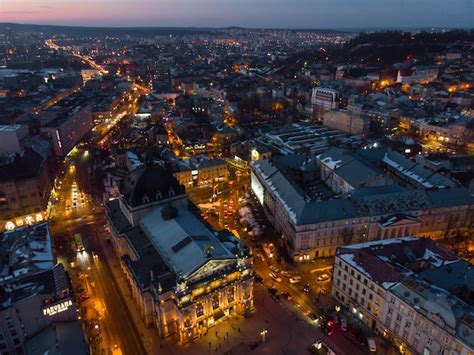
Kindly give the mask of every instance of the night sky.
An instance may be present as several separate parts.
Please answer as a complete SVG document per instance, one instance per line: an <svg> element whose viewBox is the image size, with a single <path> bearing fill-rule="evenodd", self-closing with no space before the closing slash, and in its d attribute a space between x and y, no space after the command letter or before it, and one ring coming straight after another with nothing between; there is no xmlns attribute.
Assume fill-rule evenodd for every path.
<svg viewBox="0 0 474 355"><path fill-rule="evenodd" d="M177 26L222 27L229 26L287 28L338 28L399 27L474 27L474 0L134 0L0 0L0 22L34 23L49 24L107 26Z"/></svg>

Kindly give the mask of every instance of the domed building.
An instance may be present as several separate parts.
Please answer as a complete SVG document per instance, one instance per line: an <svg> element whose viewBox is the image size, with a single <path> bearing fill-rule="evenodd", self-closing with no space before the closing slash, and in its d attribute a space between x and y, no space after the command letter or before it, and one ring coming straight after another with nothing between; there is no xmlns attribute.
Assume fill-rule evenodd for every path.
<svg viewBox="0 0 474 355"><path fill-rule="evenodd" d="M129 206L134 207L150 204L159 203L166 199L184 195L185 193L184 187L177 181L171 173L162 166L158 164L154 164L150 162L145 162L145 164L131 172L122 182L120 188L120 192Z"/></svg>
<svg viewBox="0 0 474 355"><path fill-rule="evenodd" d="M253 282L250 251L230 232L226 230L218 233L209 226L193 208L186 195L184 188L168 170L147 157L145 164L129 173L120 186L120 198L106 202L106 218L111 231L111 241L115 251L121 261L120 265L129 283L133 299L139 308L141 316L147 326L156 328L162 337L177 336L181 342L188 342L206 332L208 328L237 314L244 314L253 310Z"/></svg>

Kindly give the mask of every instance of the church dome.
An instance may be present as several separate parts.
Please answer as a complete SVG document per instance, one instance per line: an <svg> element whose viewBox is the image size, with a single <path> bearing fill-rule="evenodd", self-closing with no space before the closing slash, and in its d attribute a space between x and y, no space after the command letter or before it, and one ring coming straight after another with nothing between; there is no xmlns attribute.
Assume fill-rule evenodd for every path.
<svg viewBox="0 0 474 355"><path fill-rule="evenodd" d="M129 173L129 174L122 182L120 186L120 193L123 195L129 206L133 207L158 201L167 199L176 196L181 195L185 193L184 188L172 174L166 169L163 166L149 162L145 162L145 164Z"/></svg>

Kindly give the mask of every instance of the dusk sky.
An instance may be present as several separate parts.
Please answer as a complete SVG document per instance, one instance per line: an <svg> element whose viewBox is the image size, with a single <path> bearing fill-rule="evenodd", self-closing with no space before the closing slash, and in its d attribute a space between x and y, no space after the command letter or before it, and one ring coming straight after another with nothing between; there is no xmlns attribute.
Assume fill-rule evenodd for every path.
<svg viewBox="0 0 474 355"><path fill-rule="evenodd" d="M391 27L424 27L435 26L458 27L474 27L474 0L134 0L0 0L0 22L98 26L178 26L221 27L225 26L302 28Z"/></svg>

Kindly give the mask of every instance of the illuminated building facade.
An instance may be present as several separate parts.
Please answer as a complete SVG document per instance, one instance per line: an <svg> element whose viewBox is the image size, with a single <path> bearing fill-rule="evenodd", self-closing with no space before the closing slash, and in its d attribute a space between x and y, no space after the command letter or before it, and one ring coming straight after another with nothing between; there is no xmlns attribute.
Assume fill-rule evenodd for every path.
<svg viewBox="0 0 474 355"><path fill-rule="evenodd" d="M0 286L1 291L0 296L0 354L19 354L26 353L26 344L30 341L34 342L35 338L42 332L58 322L65 322L75 328L76 332L81 329L77 317L77 309L70 284L62 264L57 264L53 252L51 236L47 222L30 226L3 233L0 237ZM72 344L85 353L87 349L83 337L79 336L79 343ZM55 342L51 344L45 344L51 348L55 348L59 345Z"/></svg>
<svg viewBox="0 0 474 355"><path fill-rule="evenodd" d="M44 140L36 139L32 145L23 149L21 153L13 155L0 157L0 231L5 229L10 230L16 227L35 223L43 221L46 217L46 213L49 199L53 186L53 164L50 151L50 143Z"/></svg>
<svg viewBox="0 0 474 355"><path fill-rule="evenodd" d="M134 170L124 179L120 188L120 197L106 204L106 214L112 235L111 240L129 284L133 301L137 306L146 325L157 329L162 337L177 336L181 342L191 341L215 324L235 314L244 314L253 310L253 279L251 271L251 254L234 235L227 231L216 232L200 218L198 211L190 205L182 186L167 170L160 166L154 166L148 157L143 166Z"/></svg>
<svg viewBox="0 0 474 355"><path fill-rule="evenodd" d="M453 354L468 355L474 352L474 310L472 302L472 265L427 238L405 237L358 244L339 248L335 256L332 296L349 309L354 316L376 330L386 338L392 340L403 354Z"/></svg>
<svg viewBox="0 0 474 355"><path fill-rule="evenodd" d="M377 160L373 155L380 153L380 167L393 166L401 166L402 161L398 159L394 164L395 155L384 151L368 150L364 154L365 162L357 168L347 171L341 164L344 159L336 155L329 157L329 151L318 158L307 159L299 154L251 162L251 187L269 220L285 242L285 246L289 255L298 263L321 257L327 257L335 255L337 247L361 241L367 241L414 235L438 239L452 237L458 233L469 243L473 238L468 238L474 218L474 199L467 189L450 185L450 179L431 173L426 174L419 166L411 170L405 170L402 177L384 167L388 179L385 186L383 177L372 168L361 169L368 162ZM320 158L324 160L325 169L319 169L314 162ZM337 177L321 175L330 166Z"/></svg>

